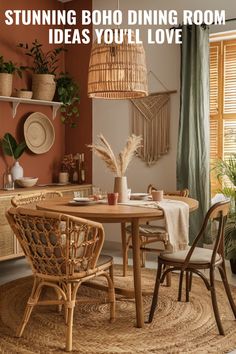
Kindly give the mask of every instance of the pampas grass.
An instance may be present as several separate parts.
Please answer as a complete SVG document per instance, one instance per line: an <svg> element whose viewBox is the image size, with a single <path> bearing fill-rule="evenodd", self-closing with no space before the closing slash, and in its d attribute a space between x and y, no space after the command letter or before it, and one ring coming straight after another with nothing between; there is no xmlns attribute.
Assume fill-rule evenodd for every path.
<svg viewBox="0 0 236 354"><path fill-rule="evenodd" d="M101 133L98 137L99 138L99 142L95 144L88 145L92 150L95 154L103 160L110 171L114 173L117 177L121 177L125 175L127 169L129 164L134 156L138 148L141 147L142 137L134 135L134 134L129 137L123 150L119 154L117 158L116 158L110 145Z"/></svg>

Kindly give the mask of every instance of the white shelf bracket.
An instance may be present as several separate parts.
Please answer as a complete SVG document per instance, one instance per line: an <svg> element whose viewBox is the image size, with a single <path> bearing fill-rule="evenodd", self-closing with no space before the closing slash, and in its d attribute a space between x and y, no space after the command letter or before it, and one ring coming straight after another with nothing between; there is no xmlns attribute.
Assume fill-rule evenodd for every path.
<svg viewBox="0 0 236 354"><path fill-rule="evenodd" d="M16 101L12 102L12 113L14 119L17 112L17 109L20 103L20 101Z"/></svg>
<svg viewBox="0 0 236 354"><path fill-rule="evenodd" d="M53 120L54 120L57 114L58 108L59 110L60 105L55 105L55 103L52 107L53 113Z"/></svg>

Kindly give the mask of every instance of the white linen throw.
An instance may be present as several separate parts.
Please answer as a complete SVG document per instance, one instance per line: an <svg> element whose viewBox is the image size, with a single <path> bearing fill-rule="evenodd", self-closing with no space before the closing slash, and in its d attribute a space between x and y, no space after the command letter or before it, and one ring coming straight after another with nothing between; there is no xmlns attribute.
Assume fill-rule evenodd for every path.
<svg viewBox="0 0 236 354"><path fill-rule="evenodd" d="M167 250L171 252L175 252L179 250L183 250L187 248L189 240L189 208L188 204L178 200L172 200L166 199L160 202L146 201L130 201L122 204L124 205L146 207L151 208L158 208L163 210L165 221L166 226L166 230L168 234L168 241Z"/></svg>

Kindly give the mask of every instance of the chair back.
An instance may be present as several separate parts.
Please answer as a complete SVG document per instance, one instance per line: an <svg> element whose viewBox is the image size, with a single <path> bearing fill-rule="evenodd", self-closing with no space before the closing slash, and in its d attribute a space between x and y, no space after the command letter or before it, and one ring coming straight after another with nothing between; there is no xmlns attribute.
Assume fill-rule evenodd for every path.
<svg viewBox="0 0 236 354"><path fill-rule="evenodd" d="M205 217L203 224L199 233L195 239L187 255L185 261L186 265L188 263L195 248L200 240L203 236L206 231L210 221L216 221L216 226L217 228L215 241L213 250L212 254L211 263L214 264L216 256L218 252L224 260L224 231L230 206L230 200L224 200L226 201L219 202L210 207Z"/></svg>
<svg viewBox="0 0 236 354"><path fill-rule="evenodd" d="M164 191L164 195L174 196L178 196L187 197L189 196L189 191L188 189L185 189L181 190L171 192L169 191ZM157 191L158 189L151 184L149 184L147 189L147 193L150 194L151 194L152 191Z"/></svg>
<svg viewBox="0 0 236 354"><path fill-rule="evenodd" d="M24 195L25 194L20 194L15 196L11 199L11 203L13 207L25 206L29 207L36 208L36 204L41 201L58 197L62 197L63 195L61 192L57 191L51 191L47 192L40 192L28 194Z"/></svg>
<svg viewBox="0 0 236 354"><path fill-rule="evenodd" d="M6 213L7 219L21 246L31 265L33 272L41 276L66 277L73 277L75 272L78 277L78 272L84 273L95 267L104 241L104 231L101 224L78 218L62 214L30 209L16 208L11 208Z"/></svg>

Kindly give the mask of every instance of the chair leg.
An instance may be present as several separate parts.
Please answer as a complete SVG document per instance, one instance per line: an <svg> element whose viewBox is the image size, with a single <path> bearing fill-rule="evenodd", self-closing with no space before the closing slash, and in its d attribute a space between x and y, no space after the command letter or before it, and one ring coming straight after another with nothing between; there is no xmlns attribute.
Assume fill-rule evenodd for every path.
<svg viewBox="0 0 236 354"><path fill-rule="evenodd" d="M179 283L178 296L178 301L181 301L182 297L182 287L183 281L184 271L181 270L179 279Z"/></svg>
<svg viewBox="0 0 236 354"><path fill-rule="evenodd" d="M157 272L155 285L153 295L151 307L149 315L148 323L151 323L153 319L156 307L157 307L158 297L159 289L160 285L160 281L162 272L162 263L158 261L158 268Z"/></svg>
<svg viewBox="0 0 236 354"><path fill-rule="evenodd" d="M172 275L170 271L166 276L166 286L169 287L171 286L171 277ZM168 269L168 265L166 268Z"/></svg>
<svg viewBox="0 0 236 354"><path fill-rule="evenodd" d="M31 314L34 307L37 303L41 293L42 288L41 287L37 279L35 277L34 282L34 283L31 294L28 300L24 313L23 317L19 326L17 330L16 336L19 337L21 337L26 326L29 320Z"/></svg>
<svg viewBox="0 0 236 354"><path fill-rule="evenodd" d="M80 284L76 284L76 285L72 290L72 284L68 283L70 284L67 284L67 299L66 303L67 313L67 317L66 328L67 326L66 333L66 348L65 348L68 352L72 351L72 345L73 325L73 318L75 305L75 301L78 288L79 288Z"/></svg>
<svg viewBox="0 0 236 354"><path fill-rule="evenodd" d="M224 285L225 291L227 295L230 305L236 319L236 306L232 297L232 296L229 285L227 278L226 272L225 271L225 267L223 266L221 267L219 267L220 274Z"/></svg>
<svg viewBox="0 0 236 354"><path fill-rule="evenodd" d="M72 350L72 339L73 321L74 307L75 306L71 305L73 307L68 308L68 319L67 323L66 340L66 351L68 351L68 352Z"/></svg>
<svg viewBox="0 0 236 354"><path fill-rule="evenodd" d="M127 243L127 236L125 228L125 223L121 223L121 228L122 246L123 264L123 277L125 277L127 272L128 258L129 241L129 239Z"/></svg>
<svg viewBox="0 0 236 354"><path fill-rule="evenodd" d="M210 271L210 282L211 288L210 288L212 304L215 317L215 318L220 335L224 335L224 331L222 325L220 317L219 312L216 295L215 286L214 271L215 270L211 268Z"/></svg>
<svg viewBox="0 0 236 354"><path fill-rule="evenodd" d="M114 284L112 279L109 274L104 271L100 276L104 276L106 278L108 285L108 297L110 304L110 322L113 323L115 319L115 293Z"/></svg>
<svg viewBox="0 0 236 354"><path fill-rule="evenodd" d="M187 271L186 272L186 302L189 302L189 298L190 284L190 280L191 272Z"/></svg>
<svg viewBox="0 0 236 354"><path fill-rule="evenodd" d="M192 289L192 280L193 274L194 273L190 272L189 277L189 293Z"/></svg>

